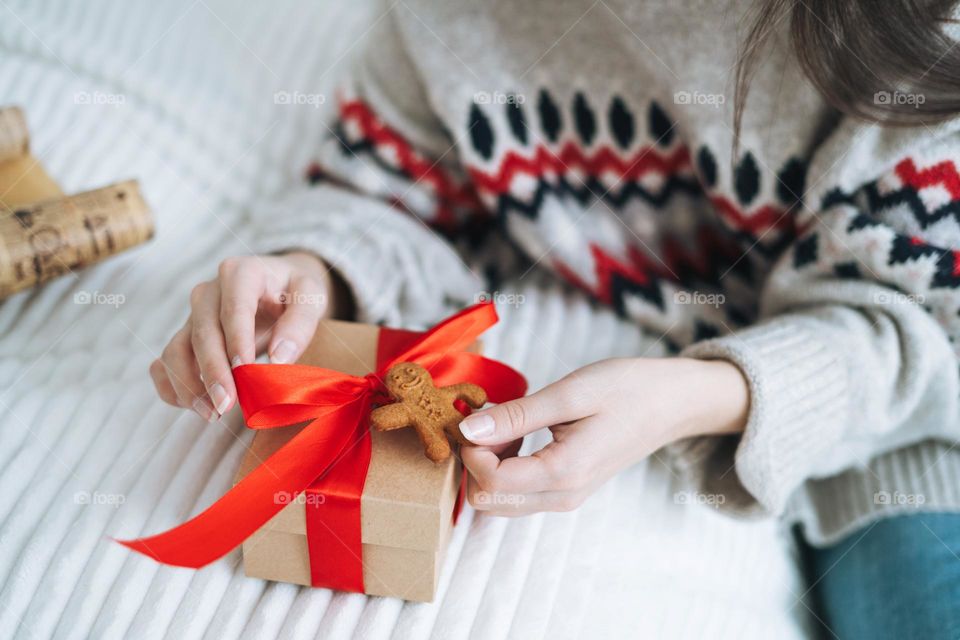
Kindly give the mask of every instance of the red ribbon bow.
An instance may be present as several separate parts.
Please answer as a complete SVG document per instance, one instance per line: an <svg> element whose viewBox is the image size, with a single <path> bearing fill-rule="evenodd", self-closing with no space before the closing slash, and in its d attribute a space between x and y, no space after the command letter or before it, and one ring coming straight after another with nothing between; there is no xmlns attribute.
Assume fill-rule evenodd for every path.
<svg viewBox="0 0 960 640"><path fill-rule="evenodd" d="M363 592L360 501L371 455L368 416L373 404L387 399L382 380L388 368L399 362L417 362L428 369L438 386L467 381L483 386L492 402L499 403L525 395L526 382L522 375L506 365L464 350L498 319L492 303L482 303L461 311L422 334L381 328L378 346L376 372L362 377L305 365L243 365L234 370L238 399L248 426L256 430L310 422L305 428L202 513L174 528L154 536L118 542L165 564L195 568L211 563L235 548L303 491L319 492L324 496L322 513L315 500L307 503L307 534L313 585Z"/></svg>

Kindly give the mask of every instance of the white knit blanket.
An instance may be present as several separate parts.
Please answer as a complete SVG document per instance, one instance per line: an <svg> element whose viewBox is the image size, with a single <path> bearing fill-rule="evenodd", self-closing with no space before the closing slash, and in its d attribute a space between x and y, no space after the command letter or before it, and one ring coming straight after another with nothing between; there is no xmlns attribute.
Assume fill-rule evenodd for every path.
<svg viewBox="0 0 960 640"><path fill-rule="evenodd" d="M256 215L259 203L298 181L312 144L322 135L321 109L275 103L274 92L325 95L378 13L358 2L199 0L77 3L70 0L1 0L0 10L0 97L27 109L34 150L70 193L136 177L157 216L158 236L147 246L0 304L0 638L344 638L530 638L545 637L802 638L809 617L795 564L773 522L734 522L706 506L688 506L670 471L655 461L637 466L612 481L576 512L506 520L465 513L453 539L437 602L420 605L244 578L237 552L200 571L168 568L131 553L108 539L161 531L196 513L226 490L250 436L235 413L221 424L207 425L194 415L163 405L153 392L146 368L185 317L188 291L225 256L248 251L241 240L246 217ZM557 288L529 283L521 305L501 309L505 320L486 341L492 354L520 367L536 388L582 364L607 356L658 353L635 329ZM94 303L77 303L85 291Z"/></svg>

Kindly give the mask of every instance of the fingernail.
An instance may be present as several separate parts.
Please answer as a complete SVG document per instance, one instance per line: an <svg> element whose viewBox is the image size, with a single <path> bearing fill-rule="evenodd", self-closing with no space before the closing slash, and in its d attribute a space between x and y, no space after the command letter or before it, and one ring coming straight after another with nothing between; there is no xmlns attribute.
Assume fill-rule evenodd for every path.
<svg viewBox="0 0 960 640"><path fill-rule="evenodd" d="M486 414L475 414L465 418L460 424L460 429L463 435L470 440L483 439L487 438L493 435L495 427L495 423L492 417Z"/></svg>
<svg viewBox="0 0 960 640"><path fill-rule="evenodd" d="M212 422L215 417L213 413L213 410L203 398L198 397L193 402L192 406L194 411L200 415L204 419L208 422Z"/></svg>
<svg viewBox="0 0 960 640"><path fill-rule="evenodd" d="M226 411L230 403L230 398L223 386L219 383L214 383L209 390L209 394L212 401L218 414L222 416Z"/></svg>
<svg viewBox="0 0 960 640"><path fill-rule="evenodd" d="M270 355L271 362L282 364L290 362L293 358L297 346L289 340L285 339L281 339L275 346Z"/></svg>
<svg viewBox="0 0 960 640"><path fill-rule="evenodd" d="M242 361L239 355L235 355L231 360L231 364L232 368L236 368L236 367L241 365Z"/></svg>

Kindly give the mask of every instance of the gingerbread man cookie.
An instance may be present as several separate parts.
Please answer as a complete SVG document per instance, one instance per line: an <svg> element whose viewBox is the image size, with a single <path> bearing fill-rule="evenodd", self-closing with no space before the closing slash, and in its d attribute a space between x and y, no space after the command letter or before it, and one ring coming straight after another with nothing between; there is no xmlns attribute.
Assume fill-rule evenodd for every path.
<svg viewBox="0 0 960 640"><path fill-rule="evenodd" d="M440 388L434 386L430 373L421 365L414 363L400 363L390 368L386 375L385 386L396 402L379 407L371 412L370 424L380 431L387 431L410 426L415 429L425 449L425 455L436 463L445 460L451 453L449 438L461 444L470 444L459 431L459 424L464 417L454 405L455 400L461 400L474 409L482 407L487 401L486 391L477 385L469 383L462 383Z"/></svg>

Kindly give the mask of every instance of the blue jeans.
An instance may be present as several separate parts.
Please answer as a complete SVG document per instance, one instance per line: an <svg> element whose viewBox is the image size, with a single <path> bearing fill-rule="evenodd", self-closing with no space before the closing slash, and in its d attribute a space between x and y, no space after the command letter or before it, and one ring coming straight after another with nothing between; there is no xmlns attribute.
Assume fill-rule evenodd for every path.
<svg viewBox="0 0 960 640"><path fill-rule="evenodd" d="M823 637L844 640L922 639L931 640L960 638L960 514L918 513L884 519L867 526L832 546L825 548L814 548L801 541L801 553L813 595L814 607L824 626Z"/></svg>

